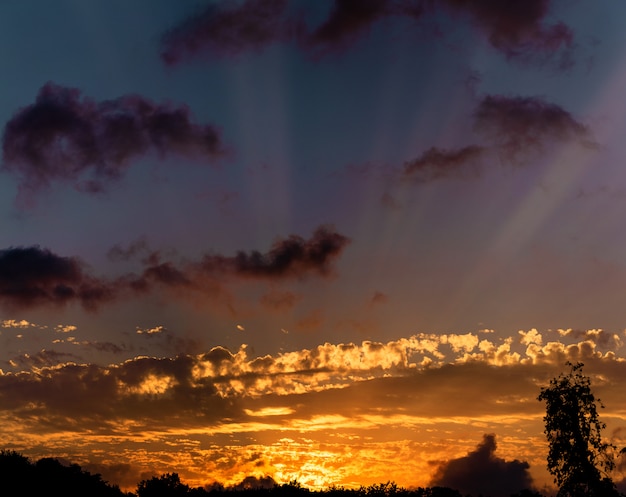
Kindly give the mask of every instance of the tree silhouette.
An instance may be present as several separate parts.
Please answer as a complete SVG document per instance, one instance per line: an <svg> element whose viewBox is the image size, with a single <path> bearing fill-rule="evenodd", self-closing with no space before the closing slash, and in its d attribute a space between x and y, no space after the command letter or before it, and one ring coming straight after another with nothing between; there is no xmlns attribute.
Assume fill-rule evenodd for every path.
<svg viewBox="0 0 626 497"><path fill-rule="evenodd" d="M4 492L15 497L25 497L31 495L35 475L34 468L28 458L14 451L8 450L0 450L0 481L2 485L0 489L0 494L4 495Z"/></svg>
<svg viewBox="0 0 626 497"><path fill-rule="evenodd" d="M559 489L557 497L609 497L618 495L615 486L609 476L615 465L613 458L614 446L601 440L601 432L606 426L599 420L596 403L603 409L600 399L596 399L592 392L590 379L582 373L583 363L565 363L571 370L551 380L549 386L541 389L538 400L546 402L545 432L549 445L547 465Z"/></svg>
<svg viewBox="0 0 626 497"><path fill-rule="evenodd" d="M187 496L190 492L190 487L180 481L179 475L176 473L167 473L162 475L159 477L153 477L148 480L143 480L137 485L137 497L182 497Z"/></svg>
<svg viewBox="0 0 626 497"><path fill-rule="evenodd" d="M407 489L390 482L365 486L355 489L332 486L324 490L311 490L303 486L296 480L272 486L234 486L226 488L220 485L192 488L181 482L178 473L167 473L140 482L135 493L130 492L124 493L116 486L103 481L100 475L83 470L76 464L65 465L55 458L43 458L33 463L26 457L12 450L0 450L0 497L42 497L47 496L74 497L473 497L469 495L463 495L458 490L439 486ZM540 493L528 490L524 490L510 497L544 497Z"/></svg>
<svg viewBox="0 0 626 497"><path fill-rule="evenodd" d="M124 497L122 493L117 486L112 486L103 480L99 474L95 474L82 470L80 466L76 464L65 466L56 459L52 458L43 458L32 464L28 458L14 451L0 450L0 495L14 497L35 497L50 495L60 495L64 497Z"/></svg>

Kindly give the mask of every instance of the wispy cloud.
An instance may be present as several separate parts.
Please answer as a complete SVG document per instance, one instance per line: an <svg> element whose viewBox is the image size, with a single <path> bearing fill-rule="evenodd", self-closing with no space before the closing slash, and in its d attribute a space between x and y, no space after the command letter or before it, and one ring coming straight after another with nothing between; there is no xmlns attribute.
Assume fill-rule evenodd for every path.
<svg viewBox="0 0 626 497"><path fill-rule="evenodd" d="M59 325L55 326L54 330L59 333L68 333L77 331L77 326L73 325Z"/></svg>
<svg viewBox="0 0 626 497"><path fill-rule="evenodd" d="M260 302L263 307L271 311L282 312L292 309L302 298L302 297L293 292L287 291L279 291L273 290L261 296Z"/></svg>
<svg viewBox="0 0 626 497"><path fill-rule="evenodd" d="M387 303L389 299L388 295L382 292L378 291L376 291L369 300L368 305L370 307L372 307L386 304Z"/></svg>
<svg viewBox="0 0 626 497"><path fill-rule="evenodd" d="M473 178L482 174L486 165L494 162L495 157L502 164L512 166L529 166L531 160L562 144L571 143L583 148L592 150L598 147L589 128L560 106L537 96L520 96L486 95L478 101L471 118L478 143L457 148L445 149L431 147L415 158L406 162L403 167L402 176L419 182L429 182L449 178Z"/></svg>
<svg viewBox="0 0 626 497"><path fill-rule="evenodd" d="M471 145L462 148L451 150L444 150L434 147L427 150L420 156L404 164L403 172L404 176L423 182L427 182L451 176L456 177L462 177L470 175L478 175L478 170L479 161L485 154L486 150L483 146Z"/></svg>
<svg viewBox="0 0 626 497"><path fill-rule="evenodd" d="M39 326L35 324L23 319L18 321L14 319L6 319L1 321L0 322L0 327L5 328L19 328L21 329L35 327Z"/></svg>
<svg viewBox="0 0 626 497"><path fill-rule="evenodd" d="M575 142L585 147L592 148L596 146L588 127L577 120L563 108L540 97L514 97L499 95L487 95L479 103L474 113L474 123L476 130L482 134L495 146L502 157L511 162L520 162L531 154L544 151L550 144L570 142Z"/></svg>
<svg viewBox="0 0 626 497"><path fill-rule="evenodd" d="M150 328L143 328L137 327L136 329L136 333L138 334L151 335L155 335L163 333L165 330L164 326L161 325Z"/></svg>
<svg viewBox="0 0 626 497"><path fill-rule="evenodd" d="M140 238L132 242L126 247L124 247L118 244L111 247L107 253L107 257L112 261L117 262L130 260L141 254L147 255L151 252L148 245L147 239L144 237L140 237Z"/></svg>
<svg viewBox="0 0 626 497"><path fill-rule="evenodd" d="M26 353L11 359L12 365L15 367L30 369L38 369L44 367L53 367L59 364L66 363L71 360L77 360L80 358L75 354L42 349L42 350L34 354L30 354Z"/></svg>

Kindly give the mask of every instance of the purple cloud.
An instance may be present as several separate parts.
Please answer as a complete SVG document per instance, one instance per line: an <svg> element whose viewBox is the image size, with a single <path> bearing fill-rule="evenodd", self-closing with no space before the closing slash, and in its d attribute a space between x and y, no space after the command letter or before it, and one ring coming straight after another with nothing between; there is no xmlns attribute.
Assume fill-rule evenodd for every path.
<svg viewBox="0 0 626 497"><path fill-rule="evenodd" d="M419 182L428 182L451 177L464 178L478 176L483 161L487 163L496 155L504 164L517 166L531 163L530 159L558 144L570 142L586 148L593 149L597 146L588 127L573 117L568 111L557 105L535 96L530 97L494 95L487 95L479 101L472 115L474 130L483 136L482 144L449 149L429 148L416 158L406 162L402 169L402 177Z"/></svg>
<svg viewBox="0 0 626 497"><path fill-rule="evenodd" d="M321 50L322 53L331 49L336 50L345 48L364 35L375 22L391 13L389 0L335 0L331 11L327 19L312 32L307 35L303 41L303 45L306 49L314 51Z"/></svg>
<svg viewBox="0 0 626 497"><path fill-rule="evenodd" d="M535 60L539 57L546 57L563 50L567 51L572 48L574 36L571 28L560 22L548 26L545 21L549 14L552 0L509 0L505 2L498 0L443 0L440 4L446 9L468 15L478 30L484 33L491 45L510 59ZM566 65L570 62L565 52L560 65Z"/></svg>
<svg viewBox="0 0 626 497"><path fill-rule="evenodd" d="M497 147L504 158L511 161L516 162L530 152L543 150L548 143L575 141L584 146L592 149L595 145L588 128L579 122L568 112L558 105L546 101L539 97L513 97L498 95L488 95L481 100L474 114L474 122L476 130L482 133Z"/></svg>
<svg viewBox="0 0 626 497"><path fill-rule="evenodd" d="M199 14L191 16L176 27L165 33L162 39L161 59L168 65L175 65L183 58L189 56L197 56L207 53L218 57L235 56L247 50L257 51L273 43L288 41L294 37L298 27L298 23L286 16L287 0L248 0L239 5L227 2L218 5L212 4Z"/></svg>
<svg viewBox="0 0 626 497"><path fill-rule="evenodd" d="M305 12L289 13L287 0L248 0L235 6L229 2L213 4L198 14L191 16L163 35L161 57L167 65L176 64L185 58L206 54L220 57L237 55L246 51L259 51L273 43L287 43L296 41L302 49L315 55L326 55L331 52L345 49L366 35L371 27L386 17L394 16L420 23L424 17L438 13L467 18L488 41L490 45L510 59L531 62L547 61L560 54L559 67L571 65L574 35L572 29L561 22L547 23L553 0L443 0L436 2L417 0L334 0L326 19L311 29L304 22Z"/></svg>
<svg viewBox="0 0 626 497"><path fill-rule="evenodd" d="M307 240L297 235L292 235L286 238L277 240L267 253L256 251L240 251L233 256L226 256L219 254L206 254L198 261L181 265L171 261L161 261L158 252L146 260L147 266L139 277L129 279L129 285L136 291L144 292L152 290L155 284L174 290L193 291L202 291L217 295L227 279L233 278L258 280L258 279L278 281L289 279L301 279L311 275L325 277L332 274L334 262L350 242L348 238L325 226L321 226L314 233L311 238Z"/></svg>
<svg viewBox="0 0 626 497"><path fill-rule="evenodd" d="M331 275L334 262L349 243L349 239L330 228L322 226L308 240L296 235L277 240L267 253L256 251L247 252L241 251L232 257L208 253L198 261L180 264L170 261L161 261L159 253L155 252L142 261L146 266L140 275L126 274L114 280L99 278L89 273L85 265L77 258L59 256L46 249L35 246L11 248L0 250L0 305L12 308L30 308L45 305L63 306L75 302L90 310L95 310L102 304L116 300L127 294L151 292L157 287L196 292L219 292L221 288L234 278L278 281L312 275L322 277Z"/></svg>
<svg viewBox="0 0 626 497"><path fill-rule="evenodd" d="M321 226L317 229L308 241L296 235L275 242L269 251L265 255L257 251L247 252L240 252L233 257L206 255L201 262L201 268L203 272L214 273L227 272L245 278L275 278L292 277L299 278L304 276L308 273L316 273L321 276L329 275L331 262L340 254L349 242L348 238L334 231L330 228Z"/></svg>
<svg viewBox="0 0 626 497"><path fill-rule="evenodd" d="M143 236L132 242L129 246L125 248L120 245L115 245L108 250L107 256L110 260L115 262L132 260L131 259L142 253L149 253L149 250L146 238Z"/></svg>
<svg viewBox="0 0 626 497"><path fill-rule="evenodd" d="M116 291L112 285L89 275L81 261L75 258L57 256L48 250L34 246L12 248L0 250L0 303L13 308L26 308L49 304L61 306L73 301L78 301L87 309L95 309L100 303L113 299Z"/></svg>
<svg viewBox="0 0 626 497"><path fill-rule="evenodd" d="M168 104L157 104L138 95L127 95L114 100L98 102L82 95L78 89L63 87L50 82L41 88L34 103L19 110L6 124L2 138L4 170L18 176L22 190L34 191L50 186L54 181L74 184L78 189L94 192L105 190L109 183L123 176L131 161L151 152L163 157L173 154L209 160L215 159L226 153L219 132L214 126L193 123L188 107Z"/></svg>
<svg viewBox="0 0 626 497"><path fill-rule="evenodd" d="M463 175L469 166L476 166L478 161L484 154L486 150L484 147L473 145L453 150L444 150L434 147L427 150L419 157L405 163L403 171L404 176L426 182L446 177Z"/></svg>

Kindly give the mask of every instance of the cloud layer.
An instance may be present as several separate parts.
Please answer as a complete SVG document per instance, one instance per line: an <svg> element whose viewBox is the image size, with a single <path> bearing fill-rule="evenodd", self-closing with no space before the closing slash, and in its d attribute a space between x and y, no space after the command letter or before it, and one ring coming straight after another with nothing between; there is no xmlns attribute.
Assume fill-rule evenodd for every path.
<svg viewBox="0 0 626 497"><path fill-rule="evenodd" d="M542 434L542 407L536 398L540 388L563 367L565 360L584 361L602 398L615 435L625 423L620 385L625 363L621 355L601 350L602 334L598 329L581 334L582 342L571 341L577 333L541 333L531 329L504 340L490 340L486 334L421 334L388 342L334 343L257 357L245 345L235 352L219 346L206 352L158 358L139 356L107 365L80 363L78 356L51 351L15 359L12 372L0 373L0 417L7 429L7 443L35 446L45 440L46 450L95 450L103 442L118 448L113 464L131 464L133 474L143 471L161 472L185 469L181 477L205 485L198 475L219 477L225 482L240 482L247 473L268 476L280 482L289 481L301 467L304 483L318 471L347 477L333 482L344 485L353 475L355 483L363 483L363 463L374 480L379 482L399 458L406 468L394 468L394 475L406 475L402 485L419 484L446 485L477 494L506 495L533 486L529 470L538 471L545 463L545 445ZM495 435L487 435L474 450L457 434L477 434L496 431L505 440L496 457ZM137 440L152 447L149 455L138 449ZM420 474L433 476L427 481L415 480ZM440 440L448 432L450 440Z"/></svg>

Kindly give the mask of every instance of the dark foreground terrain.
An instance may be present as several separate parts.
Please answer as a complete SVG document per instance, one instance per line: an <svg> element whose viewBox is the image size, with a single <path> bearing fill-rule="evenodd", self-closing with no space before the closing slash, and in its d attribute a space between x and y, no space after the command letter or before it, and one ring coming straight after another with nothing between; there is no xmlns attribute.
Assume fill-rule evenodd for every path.
<svg viewBox="0 0 626 497"><path fill-rule="evenodd" d="M28 458L14 451L0 450L0 496L15 497L42 497L46 496L73 497L199 497L207 496L216 497L251 497L290 496L313 497L509 497L504 495L482 496L471 496L463 494L456 490L444 487L406 489L389 482L353 489L334 487L319 491L308 490L295 481L280 485L269 485L258 480L232 488L226 488L218 486L192 488L180 480L178 473L166 474L139 482L135 492L125 492L103 480L101 476L84 470L77 464L64 465L55 458L44 458L32 463ZM510 497L543 497L540 493L527 490L522 491Z"/></svg>

